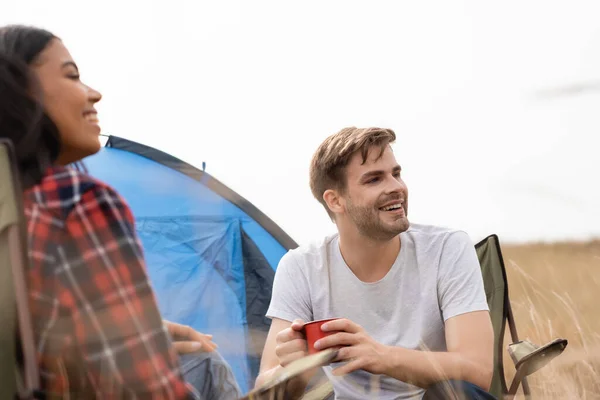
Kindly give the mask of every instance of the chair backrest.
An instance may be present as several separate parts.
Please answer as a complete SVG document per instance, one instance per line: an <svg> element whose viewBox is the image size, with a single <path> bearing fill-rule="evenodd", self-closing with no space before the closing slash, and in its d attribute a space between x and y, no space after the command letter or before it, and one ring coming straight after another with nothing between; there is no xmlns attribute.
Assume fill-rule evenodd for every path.
<svg viewBox="0 0 600 400"><path fill-rule="evenodd" d="M40 380L35 351L35 345L29 309L25 267L27 263L22 198L22 190L19 182L14 152L11 142L5 139L0 139L0 329L0 386L3 394L14 393L13 397L22 399L33 398L40 388Z"/></svg>
<svg viewBox="0 0 600 400"><path fill-rule="evenodd" d="M503 351L505 328L508 323L513 342L519 341L511 309L508 291L508 283L499 240L496 235L490 235L475 245L475 247L480 264L494 332L494 373L490 392L498 398L502 398L508 391L504 374L503 357ZM523 380L523 388L528 395L529 389L526 380Z"/></svg>
<svg viewBox="0 0 600 400"><path fill-rule="evenodd" d="M502 355L504 334L506 321L505 305L508 300L508 294L506 276L498 238L495 234L486 238L475 245L475 248L480 262L483 280L494 331L494 373L490 392L497 396L507 391L504 375Z"/></svg>

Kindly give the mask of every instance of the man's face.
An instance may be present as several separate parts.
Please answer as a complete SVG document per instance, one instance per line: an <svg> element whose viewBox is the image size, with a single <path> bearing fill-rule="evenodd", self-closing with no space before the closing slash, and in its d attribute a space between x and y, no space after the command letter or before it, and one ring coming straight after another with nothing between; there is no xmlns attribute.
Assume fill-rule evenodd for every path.
<svg viewBox="0 0 600 400"><path fill-rule="evenodd" d="M360 234L375 240L383 241L390 240L409 228L409 222L407 218L408 200L408 190L401 177L401 169L395 158L390 146L386 147L380 158L380 147L371 147L366 161L363 165L360 152L355 153L346 167L346 177L347 181L346 190L343 196L346 214L355 225Z"/></svg>

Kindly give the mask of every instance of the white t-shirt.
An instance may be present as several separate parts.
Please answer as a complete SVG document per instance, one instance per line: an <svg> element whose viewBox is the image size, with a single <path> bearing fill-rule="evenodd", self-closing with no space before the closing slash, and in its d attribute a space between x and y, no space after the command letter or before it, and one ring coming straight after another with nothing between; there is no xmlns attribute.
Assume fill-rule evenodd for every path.
<svg viewBox="0 0 600 400"><path fill-rule="evenodd" d="M408 230L400 234L401 248L396 260L387 275L375 283L366 283L359 280L345 263L340 252L337 233L322 240L290 251L281 259L275 275L271 302L267 313L268 317L291 321L297 318L307 321L331 318L347 318L362 326L372 338L383 344L418 350L446 351L444 321L459 314L488 309L480 267L474 247L466 233L433 226L412 224ZM339 365L333 364L323 369L334 385L336 399L421 399L424 390L384 375L374 375L361 370L342 377L332 377L331 370Z"/></svg>

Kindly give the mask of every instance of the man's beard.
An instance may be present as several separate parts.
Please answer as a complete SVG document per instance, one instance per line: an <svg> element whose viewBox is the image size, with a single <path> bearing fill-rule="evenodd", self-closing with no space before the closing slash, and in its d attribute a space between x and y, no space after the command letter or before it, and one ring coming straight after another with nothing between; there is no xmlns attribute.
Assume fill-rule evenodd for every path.
<svg viewBox="0 0 600 400"><path fill-rule="evenodd" d="M356 225L361 235L379 241L385 241L390 240L408 229L409 225L406 215L402 218L400 218L392 223L384 223L379 216L380 210L372 206L361 206L355 205L348 197L347 204L347 211L350 218Z"/></svg>

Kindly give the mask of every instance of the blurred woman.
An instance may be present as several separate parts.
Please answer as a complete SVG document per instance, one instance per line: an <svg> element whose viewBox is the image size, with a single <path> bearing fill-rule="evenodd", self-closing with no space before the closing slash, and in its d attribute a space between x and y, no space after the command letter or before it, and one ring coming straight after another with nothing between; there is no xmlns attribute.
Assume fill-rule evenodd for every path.
<svg viewBox="0 0 600 400"><path fill-rule="evenodd" d="M0 137L10 139L15 146L19 172L24 190L24 209L27 227L29 264L27 274L29 297L43 390L48 397L114 397L121 398L146 397L171 399L208 397L198 391L219 389L220 393L213 398L237 398L239 390L228 367L214 350L215 346L210 337L183 326L162 321L147 274L142 250L134 228L134 220L128 205L111 187L77 170L67 166L99 151L100 126L95 106L102 98L100 93L82 82L77 65L61 40L46 30L22 26L0 27ZM186 383L179 366L176 348L172 346L170 334L184 343L176 343L180 353L201 351L198 361L208 360L206 372L195 374L195 382ZM210 375L213 365L223 377L208 389L205 379L217 379Z"/></svg>

